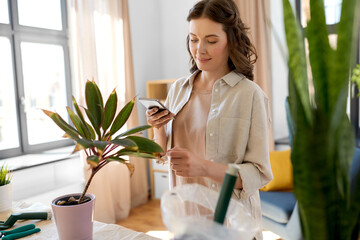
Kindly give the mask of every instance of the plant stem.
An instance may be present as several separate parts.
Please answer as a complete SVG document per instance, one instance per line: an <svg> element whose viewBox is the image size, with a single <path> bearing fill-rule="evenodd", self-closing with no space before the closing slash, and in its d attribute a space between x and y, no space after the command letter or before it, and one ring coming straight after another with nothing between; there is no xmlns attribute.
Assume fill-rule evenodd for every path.
<svg viewBox="0 0 360 240"><path fill-rule="evenodd" d="M78 202L79 205L83 200L83 199L94 176L101 168L105 166L108 162L106 161L104 164L98 165L99 166L93 169L90 177L82 193Z"/></svg>
<svg viewBox="0 0 360 240"><path fill-rule="evenodd" d="M81 195L79 200L78 203L79 204L82 202L84 197L91 182L93 177L94 177L94 176L96 172L97 171L92 171L91 175L88 181L87 182L87 183L82 193L82 195Z"/></svg>
<svg viewBox="0 0 360 240"><path fill-rule="evenodd" d="M91 152L92 151L94 155L97 155L97 153L95 149L96 148L91 148Z"/></svg>
<svg viewBox="0 0 360 240"><path fill-rule="evenodd" d="M111 151L112 150L108 151L104 153L103 154L102 156L103 158L107 156L107 153L108 155Z"/></svg>
<svg viewBox="0 0 360 240"><path fill-rule="evenodd" d="M106 156L112 151L118 147L120 147L118 145L114 145L110 148L111 149L107 151L107 152L102 155L104 158Z"/></svg>
<svg viewBox="0 0 360 240"><path fill-rule="evenodd" d="M108 163L104 158L99 164L97 167L97 168L96 172L101 168Z"/></svg>
<svg viewBox="0 0 360 240"><path fill-rule="evenodd" d="M118 147L120 146L118 145L113 145L109 151L110 152L117 148Z"/></svg>
<svg viewBox="0 0 360 240"><path fill-rule="evenodd" d="M108 149L111 144L109 144L104 148L104 152Z"/></svg>

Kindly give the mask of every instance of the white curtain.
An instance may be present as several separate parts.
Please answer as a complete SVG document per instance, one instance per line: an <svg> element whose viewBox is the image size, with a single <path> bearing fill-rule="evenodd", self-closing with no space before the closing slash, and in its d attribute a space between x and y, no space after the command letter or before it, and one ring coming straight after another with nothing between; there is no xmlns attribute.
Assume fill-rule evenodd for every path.
<svg viewBox="0 0 360 240"><path fill-rule="evenodd" d="M135 96L129 24L128 7L127 0L68 0L70 48L72 67L73 92L80 105L85 105L85 81L94 79L103 93L104 103L115 87L117 89L119 111L124 104ZM125 165L111 162L95 175L88 191L96 195L95 212L95 220L110 223L115 223L119 220L128 217L130 208L144 203L148 200L147 165L146 159L132 159L135 169L134 175L130 178L129 171ZM138 125L137 112L135 108L125 128L130 128ZM86 163L84 168L86 181L90 175L89 167Z"/></svg>

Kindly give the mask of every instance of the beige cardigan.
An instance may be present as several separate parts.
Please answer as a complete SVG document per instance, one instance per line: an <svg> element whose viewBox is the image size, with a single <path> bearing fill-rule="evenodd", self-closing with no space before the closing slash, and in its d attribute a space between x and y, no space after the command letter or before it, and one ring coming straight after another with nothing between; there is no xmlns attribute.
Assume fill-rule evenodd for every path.
<svg viewBox="0 0 360 240"><path fill-rule="evenodd" d="M206 159L224 164L235 163L239 165L239 175L242 181L243 189L235 192L236 195L248 208L259 224L261 223L261 212L259 194L259 189L266 185L272 178L271 166L269 160L268 129L271 121L269 111L268 98L257 84L249 80L243 75L237 72L233 71L215 82L212 91L212 96L211 105L206 128ZM172 113L177 114L189 100L193 85L193 82L197 72L188 77L178 79L170 88L165 104ZM172 132L172 120L166 127L167 144L168 150L171 146ZM212 184L213 188L219 190L222 184Z"/></svg>

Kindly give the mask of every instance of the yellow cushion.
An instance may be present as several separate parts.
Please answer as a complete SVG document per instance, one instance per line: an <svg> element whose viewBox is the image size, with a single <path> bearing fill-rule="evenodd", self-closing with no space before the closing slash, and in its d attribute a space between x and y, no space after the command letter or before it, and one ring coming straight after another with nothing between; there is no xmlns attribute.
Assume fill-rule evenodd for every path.
<svg viewBox="0 0 360 240"><path fill-rule="evenodd" d="M291 161L290 156L291 150L289 149L290 150L278 151L274 151L270 152L270 162L272 170L273 176L273 180L270 181L266 186L259 190L264 191L279 191L292 190L293 188L293 170Z"/></svg>

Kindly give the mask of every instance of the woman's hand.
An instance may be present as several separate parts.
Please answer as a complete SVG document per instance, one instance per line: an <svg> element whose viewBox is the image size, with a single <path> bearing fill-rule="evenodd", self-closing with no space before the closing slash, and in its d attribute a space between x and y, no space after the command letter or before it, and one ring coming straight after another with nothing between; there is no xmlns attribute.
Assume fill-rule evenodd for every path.
<svg viewBox="0 0 360 240"><path fill-rule="evenodd" d="M167 110L165 110L159 111L159 108L155 107L154 108L148 109L147 108L146 115L147 119L147 123L153 127L159 128L163 126L173 119L175 115Z"/></svg>
<svg viewBox="0 0 360 240"><path fill-rule="evenodd" d="M183 148L177 147L173 147L175 148L169 150L166 155L170 157L170 164L171 168L177 176L188 177L208 177L217 182L222 183L226 172L228 169L228 165L220 163L212 162L198 157L194 154L188 150ZM238 177L235 186L235 188L239 189L243 188L242 181L240 177Z"/></svg>
<svg viewBox="0 0 360 240"><path fill-rule="evenodd" d="M205 176L206 174L206 166L208 161L203 159L198 158L197 156L188 150L183 148L175 147L166 152L169 157L170 155L170 159L171 169L176 172L174 173L178 176L189 177L196 177Z"/></svg>

